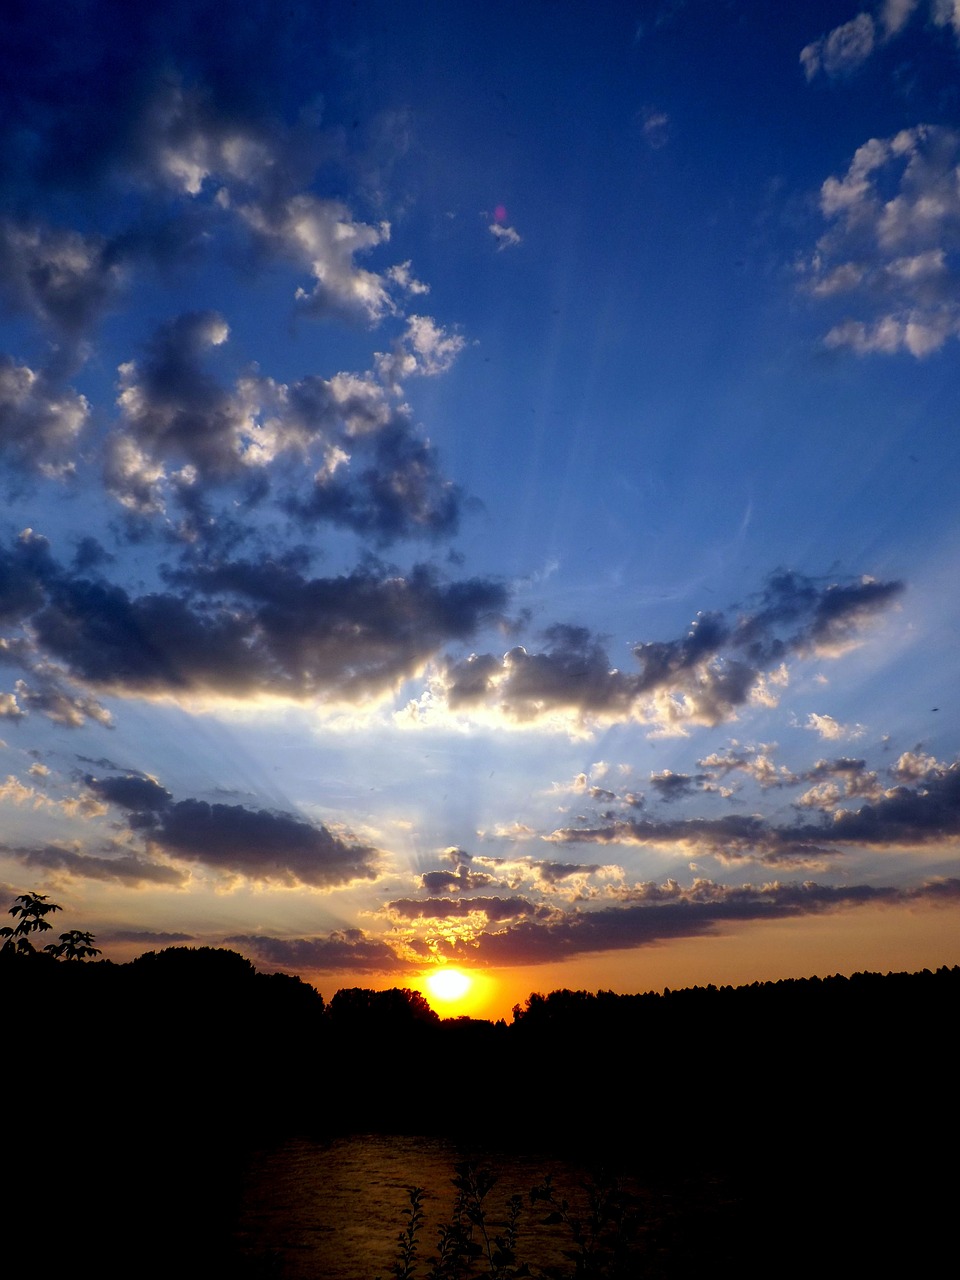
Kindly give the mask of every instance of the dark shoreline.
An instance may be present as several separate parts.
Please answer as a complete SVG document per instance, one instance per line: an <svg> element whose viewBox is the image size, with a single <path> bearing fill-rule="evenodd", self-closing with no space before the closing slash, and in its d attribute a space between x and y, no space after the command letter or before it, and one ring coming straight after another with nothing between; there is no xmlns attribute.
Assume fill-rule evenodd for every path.
<svg viewBox="0 0 960 1280"><path fill-rule="evenodd" d="M233 953L180 950L126 966L15 960L0 965L0 982L10 1033L8 1167L15 1172L8 1217L37 1237L46 1271L89 1265L98 1276L170 1277L190 1257L200 1275L222 1276L250 1151L294 1134L421 1132L506 1151L555 1150L565 1157L619 1165L688 1206L680 1218L743 1276L798 1275L822 1268L935 1275L938 1252L953 1249L958 1129L953 1038L960 1008L960 970L700 989L637 997L568 992L533 998L512 1025L443 1021L403 993L356 993L340 1014L297 979L260 975Z"/></svg>

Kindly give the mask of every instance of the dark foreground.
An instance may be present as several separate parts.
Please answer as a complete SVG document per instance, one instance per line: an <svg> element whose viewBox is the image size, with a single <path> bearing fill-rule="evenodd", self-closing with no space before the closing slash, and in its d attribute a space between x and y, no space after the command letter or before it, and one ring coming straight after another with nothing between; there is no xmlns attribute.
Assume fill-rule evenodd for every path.
<svg viewBox="0 0 960 1280"><path fill-rule="evenodd" d="M298 1134L311 1141L357 1132L404 1132L447 1137L465 1150L550 1153L585 1166L619 1170L645 1191L645 1227L629 1276L807 1276L811 1271L937 1275L954 1248L958 1137L955 1034L960 998L960 969L635 997L563 992L532 1000L511 1026L437 1021L421 1003L400 993L346 993L338 1011L294 978L259 975L232 953L179 950L124 966L13 961L0 967L8 1074L5 1164L15 1183L6 1201L10 1268L48 1275L85 1270L100 1277L284 1275L283 1250L251 1249L240 1216L253 1162Z"/></svg>

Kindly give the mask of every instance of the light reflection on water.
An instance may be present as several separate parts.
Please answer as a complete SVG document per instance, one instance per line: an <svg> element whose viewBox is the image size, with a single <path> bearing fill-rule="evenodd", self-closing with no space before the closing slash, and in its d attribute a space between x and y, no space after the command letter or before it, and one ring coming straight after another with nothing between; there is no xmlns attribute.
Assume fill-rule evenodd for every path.
<svg viewBox="0 0 960 1280"><path fill-rule="evenodd" d="M526 1193L548 1173L571 1200L579 1198L587 1169L552 1158L491 1152L480 1153L434 1137L377 1134L339 1138L326 1143L298 1137L254 1156L246 1181L238 1243L254 1274L275 1276L287 1280L369 1280L389 1274L411 1186L423 1186L426 1221L421 1238L421 1258L429 1257L435 1250L438 1226L450 1216L455 1194L452 1184L456 1163L469 1159L497 1173L498 1183L487 1199L493 1222L503 1222L507 1198L518 1192L524 1195L525 1207L521 1225L521 1256L533 1257L541 1265L561 1261L561 1249L567 1244L556 1227L542 1227L543 1212L531 1214Z"/></svg>

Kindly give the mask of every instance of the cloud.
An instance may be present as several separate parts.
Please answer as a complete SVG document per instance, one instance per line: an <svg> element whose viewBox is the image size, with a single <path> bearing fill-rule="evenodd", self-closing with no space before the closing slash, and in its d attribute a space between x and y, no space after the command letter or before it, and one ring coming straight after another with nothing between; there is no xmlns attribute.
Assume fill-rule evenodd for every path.
<svg viewBox="0 0 960 1280"><path fill-rule="evenodd" d="M137 596L101 579L74 576L54 562L45 539L28 532L0 554L0 619L25 634L2 641L0 659L27 667L35 687L17 686L21 709L41 709L68 724L85 715L109 723L108 713L84 694L63 692L65 681L123 696L173 697L201 694L245 699L268 695L300 700L320 697L355 701L384 694L422 667L444 644L468 641L478 629L500 619L508 598L502 585L482 578L445 582L434 569L418 565L404 577L375 566L332 578L307 578L297 568L271 560L225 562L214 568L184 570L173 577L181 591Z"/></svg>
<svg viewBox="0 0 960 1280"><path fill-rule="evenodd" d="M158 505L153 489L163 473L161 463L172 459L195 467L203 477L224 477L239 472L248 448L255 448L257 432L255 409L249 398L227 392L200 365L202 354L225 343L230 331L222 315L209 311L186 313L159 328L149 344L144 359L121 364L118 402L122 415L122 432L114 436L108 456L107 486L127 504L150 510Z"/></svg>
<svg viewBox="0 0 960 1280"><path fill-rule="evenodd" d="M286 510L308 526L323 520L371 537L381 546L406 537L446 538L458 530L463 496L461 488L443 476L434 447L414 432L404 409L391 415L389 424L361 444L371 457L370 464L355 473L340 469L339 464L350 456L336 447L328 457L332 464L318 470L306 497L291 497L285 501Z"/></svg>
<svg viewBox="0 0 960 1280"><path fill-rule="evenodd" d="M847 846L864 845L875 848L917 848L936 842L955 843L960 836L960 763L936 768L923 775L915 785L881 789L874 774L859 768L860 761L820 761L810 776L838 775L845 779L844 786L816 791L802 804L827 810L819 822L776 825L758 815L727 815L713 819L692 818L669 821L616 819L594 828L557 830L549 838L557 842L638 845L666 848L679 846L689 853L714 856L725 862L751 860L770 865L820 866ZM851 796L870 796L870 802L855 809L837 807L840 799Z"/></svg>
<svg viewBox="0 0 960 1280"><path fill-rule="evenodd" d="M274 208L253 203L239 207L239 213L266 249L304 266L310 271L314 281L312 289L298 288L295 296L300 310L306 314L358 319L373 326L395 311L387 277L359 266L355 258L389 241L390 225L386 222L373 225L357 222L343 203L303 194L295 196Z"/></svg>
<svg viewBox="0 0 960 1280"><path fill-rule="evenodd" d="M644 139L651 148L658 150L667 144L670 134L670 118L665 112L652 108L645 108L641 116L641 131Z"/></svg>
<svg viewBox="0 0 960 1280"><path fill-rule="evenodd" d="M238 873L252 880L330 888L356 881L376 879L379 872L380 851L291 814L194 799L175 801L171 793L150 775L129 772L120 776L99 778L87 773L82 780L87 788L101 799L126 811L130 831L141 833L151 853Z"/></svg>
<svg viewBox="0 0 960 1280"><path fill-rule="evenodd" d="M16 680L15 687L17 703L22 714L39 713L63 728L80 729L91 720L108 728L113 727L113 718L110 712L95 698L69 688L69 683L59 671L44 664L33 667L33 686L22 680Z"/></svg>
<svg viewBox="0 0 960 1280"><path fill-rule="evenodd" d="M241 874L252 880L330 888L356 881L377 879L379 858L378 850L339 837L321 825L315 825L291 815L191 799L164 805L158 812L157 823L146 832L150 847L175 858Z"/></svg>
<svg viewBox="0 0 960 1280"><path fill-rule="evenodd" d="M856 738L861 737L864 731L861 725L843 725L831 716L814 713L810 713L804 728L818 733L821 738L834 741L844 738Z"/></svg>
<svg viewBox="0 0 960 1280"><path fill-rule="evenodd" d="M398 288L412 295L422 295L430 292L430 286L416 279L412 273L412 262L409 260L404 263L398 264L388 269L385 274Z"/></svg>
<svg viewBox="0 0 960 1280"><path fill-rule="evenodd" d="M832 760L821 759L802 776L815 784L794 802L797 807L810 807L828 811L835 810L843 798L858 797L873 800L881 799L884 794L876 772L867 769L865 760L842 757Z"/></svg>
<svg viewBox="0 0 960 1280"><path fill-rule="evenodd" d="M394 973L409 969L409 961L401 957L386 941L356 928L335 931L323 938L301 939L285 939L261 935L236 935L225 938L225 943L239 947L266 965L309 971L348 971L366 973Z"/></svg>
<svg viewBox="0 0 960 1280"><path fill-rule="evenodd" d="M875 43L875 28L873 19L868 13L860 13L853 19L804 47L799 57L808 81L813 79L821 70L831 77L846 74L860 66L872 54Z"/></svg>
<svg viewBox="0 0 960 1280"><path fill-rule="evenodd" d="M278 129L219 110L208 89L186 88L180 79L169 76L151 96L137 119L140 145L139 154L133 158L134 173L142 180L166 186L183 195L198 197L207 183L224 191L223 183L263 186L275 173L279 158L276 153L280 135Z"/></svg>
<svg viewBox="0 0 960 1280"><path fill-rule="evenodd" d="M679 846L686 856L713 856L726 863L748 861L791 868L822 867L836 854L829 831L824 827L807 824L781 828L775 827L759 815L728 814L715 818L691 818L663 821L648 819L612 819L596 827L559 829L547 838L560 843L578 843L632 845L666 848Z"/></svg>
<svg viewBox="0 0 960 1280"><path fill-rule="evenodd" d="M671 802L688 796L694 792L700 783L704 782L706 778L704 774L692 775L676 773L670 770L664 770L659 773L651 773L649 781L661 800Z"/></svg>
<svg viewBox="0 0 960 1280"><path fill-rule="evenodd" d="M870 578L827 584L799 574L780 571L769 578L755 606L731 618L719 613L699 614L684 637L675 640L638 643L632 650L639 672L624 672L612 665L600 637L581 627L556 625L544 631L545 649L534 653L519 645L500 658L487 652L445 662L431 692L455 711L495 705L506 718L522 723L542 720L560 713L572 719L633 720L655 726L658 733L684 734L690 724L713 725L735 719L740 708L752 702L775 706L775 688L786 680L785 659L814 656L835 657L860 643L873 620L894 603L904 587L898 582L879 583Z"/></svg>
<svg viewBox="0 0 960 1280"><path fill-rule="evenodd" d="M431 944L436 953L465 964L505 966L554 963L582 955L654 945L677 938L710 935L747 921L777 921L871 905L910 906L960 902L960 880L935 880L911 889L854 885L836 887L816 883L727 886L700 879L687 888L669 880L664 886L652 882L623 890L621 905L559 913L546 920L522 919L500 930L458 940L437 939Z"/></svg>
<svg viewBox="0 0 960 1280"><path fill-rule="evenodd" d="M116 929L102 932L97 935L99 941L106 943L133 943L145 946L159 946L163 947L197 941L196 936L191 934L176 932L170 932L147 930Z"/></svg>
<svg viewBox="0 0 960 1280"><path fill-rule="evenodd" d="M182 871L126 852L110 857L91 854L53 844L34 847L16 847L0 844L0 850L22 862L27 868L66 873L73 877L137 887L155 885L182 886L186 879Z"/></svg>
<svg viewBox="0 0 960 1280"><path fill-rule="evenodd" d="M46 191L85 191L103 177L145 175L160 168L168 154L167 181L183 190L195 184L196 169L242 166L242 154L231 161L231 138L247 139L272 122L268 86L316 81L316 41L309 38L308 13L291 10L280 24L266 0L251 0L245 21L224 22L224 8L213 0L170 0L161 13L132 11L124 15L123 39L117 39L116 9L100 2L81 8L51 0L38 0L5 26L0 65L8 106L0 130L0 163L8 188L24 201ZM185 91L171 67L181 66L189 83L205 89ZM196 136L202 132L211 140L206 144Z"/></svg>
<svg viewBox="0 0 960 1280"><path fill-rule="evenodd" d="M505 249L518 246L523 240L515 228L494 221L488 225L488 230L497 242L497 250L501 251Z"/></svg>
<svg viewBox="0 0 960 1280"><path fill-rule="evenodd" d="M529 917L544 917L551 914L551 909L521 897L478 897L399 899L387 904L385 910L394 917L412 920L423 919L434 920L465 919L475 916L483 917L488 923L492 923Z"/></svg>
<svg viewBox="0 0 960 1280"><path fill-rule="evenodd" d="M735 741L727 752L715 752L697 761L698 768L707 770L712 781L728 776L732 771L740 771L750 777L763 789L783 787L795 783L798 779L787 766L777 766L771 757L772 747L740 748Z"/></svg>
<svg viewBox="0 0 960 1280"><path fill-rule="evenodd" d="M446 536L458 528L462 491L442 474L435 450L416 428L407 405L390 403L389 392L400 393L399 379L418 374L433 376L445 371L463 346L463 339L447 333L427 316L411 317L391 356L379 356L380 375L393 383L389 389L371 375L339 373L328 379L311 375L288 386L250 371L225 388L204 367L204 357L227 342L229 329L222 315L210 311L184 314L157 329L143 358L120 366L121 425L106 442L106 486L126 508L143 516L162 515L172 499L188 509L208 498L213 488L236 483L262 500L269 491L268 467L289 457L295 465L283 473L282 508L311 526L323 520L369 535L382 544L410 536Z"/></svg>
<svg viewBox="0 0 960 1280"><path fill-rule="evenodd" d="M902 781L914 781L930 776L934 776L945 770L948 766L939 762L933 757L919 751L903 752L898 759L893 770L894 775Z"/></svg>
<svg viewBox="0 0 960 1280"><path fill-rule="evenodd" d="M883 0L880 15L880 20L887 38L899 33L907 23L919 4L921 0Z"/></svg>
<svg viewBox="0 0 960 1280"><path fill-rule="evenodd" d="M446 892L471 891L488 886L493 882L493 877L486 873L477 871L471 871L467 863L461 862L457 866L455 871L440 870L423 873L420 878L422 889L431 894L440 894Z"/></svg>
<svg viewBox="0 0 960 1280"><path fill-rule="evenodd" d="M85 775L84 780L85 785L103 800L129 810L152 811L163 809L172 802L173 796L155 778L141 774L129 774L124 776L99 779L91 775Z"/></svg>
<svg viewBox="0 0 960 1280"><path fill-rule="evenodd" d="M430 316L412 315L407 317L404 333L396 340L389 354L378 354L376 358L377 371L384 383L399 395L401 381L412 376L435 376L447 371L467 343L461 335L448 332Z"/></svg>
<svg viewBox="0 0 960 1280"><path fill-rule="evenodd" d="M563 863L552 861L530 860L529 865L541 882L552 886L570 879L583 877L610 870L598 864Z"/></svg>
<svg viewBox="0 0 960 1280"><path fill-rule="evenodd" d="M960 134L946 127L922 124L885 139L873 138L858 148L845 175L825 179L820 192L821 213L830 224L803 270L804 287L814 296L833 304L848 298L862 313L839 318L825 336L827 346L851 349L859 355L907 353L919 359L932 354L960 332L960 290L954 256L960 247L960 191L955 180L960 151Z"/></svg>
<svg viewBox="0 0 960 1280"><path fill-rule="evenodd" d="M54 335L76 343L89 334L104 311L116 295L124 277L121 267L105 239L41 224L7 219L0 221L0 295L10 308L29 314Z"/></svg>
<svg viewBox="0 0 960 1280"><path fill-rule="evenodd" d="M956 0L931 0L931 17L934 23L939 26L951 26L957 39L960 40L960 6Z"/></svg>
<svg viewBox="0 0 960 1280"><path fill-rule="evenodd" d="M45 375L0 354L0 450L6 461L16 467L36 472L49 478L62 476L74 471L79 437L88 421L90 408L84 396L51 380Z"/></svg>

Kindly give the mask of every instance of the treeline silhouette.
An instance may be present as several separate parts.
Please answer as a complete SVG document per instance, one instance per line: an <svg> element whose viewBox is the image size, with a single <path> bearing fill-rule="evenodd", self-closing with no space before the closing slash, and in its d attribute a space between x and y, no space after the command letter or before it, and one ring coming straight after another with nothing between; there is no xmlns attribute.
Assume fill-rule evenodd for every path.
<svg viewBox="0 0 960 1280"><path fill-rule="evenodd" d="M289 975L260 973L241 955L224 949L171 947L122 964L6 945L0 952L8 1093L13 1112L6 1162L14 1177L11 1220L49 1221L46 1250L61 1249L64 1264L95 1259L98 1274L166 1275L188 1249L200 1273L215 1275L246 1150L284 1134L384 1130L443 1133L476 1145L546 1149L627 1166L652 1178L699 1179L725 1201L722 1254L738 1253L742 1274L755 1274L790 1241L790 1259L768 1274L797 1274L825 1249L861 1273L868 1260L898 1258L917 1275L920 1257L943 1242L955 1216L957 1145L956 1040L960 999L960 968L693 988L638 995L563 990L531 995L509 1023L438 1017L418 991L342 989L327 1003L311 985Z"/></svg>

